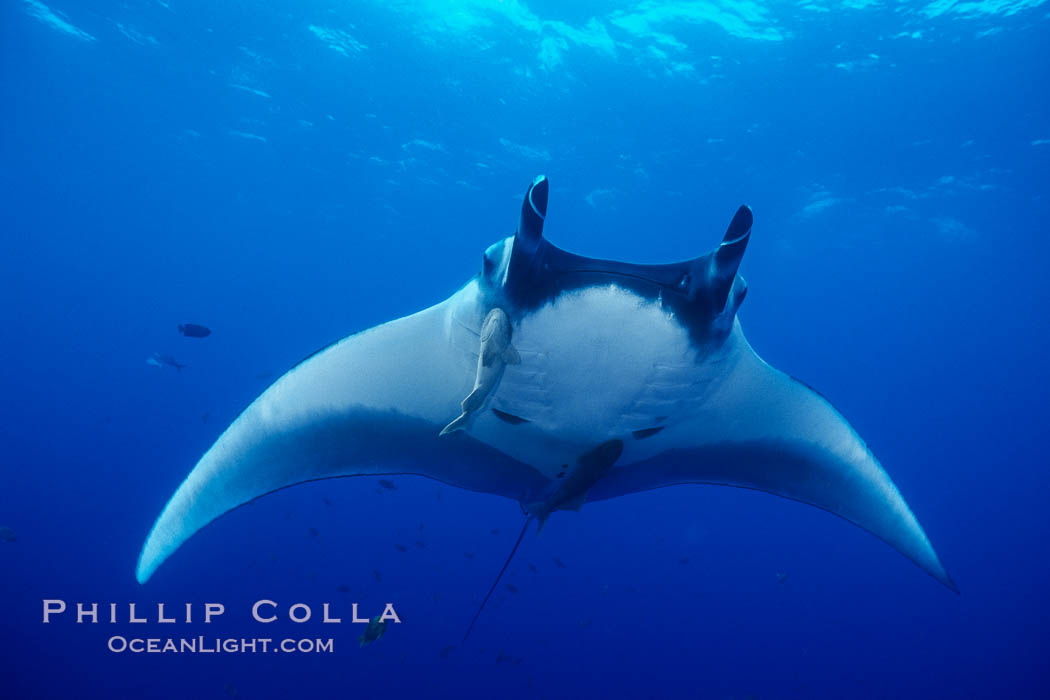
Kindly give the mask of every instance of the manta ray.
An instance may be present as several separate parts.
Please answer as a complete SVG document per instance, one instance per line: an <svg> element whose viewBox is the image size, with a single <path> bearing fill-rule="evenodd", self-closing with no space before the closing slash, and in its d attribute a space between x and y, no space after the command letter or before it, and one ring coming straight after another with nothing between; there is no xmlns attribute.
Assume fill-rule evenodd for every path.
<svg viewBox="0 0 1050 700"><path fill-rule="evenodd" d="M739 207L717 249L698 258L670 264L636 264L583 257L560 249L543 237L549 182L541 175L526 190L516 231L485 250L480 271L448 299L416 313L349 336L309 356L277 380L226 429L174 493L148 535L136 569L141 584L194 533L228 511L271 492L305 482L335 477L414 474L464 489L511 498L541 524L558 510L577 510L588 503L679 484L718 484L759 490L822 508L875 534L950 589L958 592L915 516L884 469L844 417L819 392L764 362L746 341L737 313L748 288L738 269L751 234L753 216L748 206ZM496 309L501 339L495 346L483 326ZM462 429L441 432L462 414ZM508 347L513 347L513 362L499 360ZM463 398L473 394L469 415Z"/></svg>

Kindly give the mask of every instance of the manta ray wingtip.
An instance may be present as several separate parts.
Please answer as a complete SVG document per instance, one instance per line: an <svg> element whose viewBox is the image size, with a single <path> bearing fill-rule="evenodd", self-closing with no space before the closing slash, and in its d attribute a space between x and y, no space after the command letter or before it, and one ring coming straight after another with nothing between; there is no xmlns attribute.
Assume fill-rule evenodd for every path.
<svg viewBox="0 0 1050 700"><path fill-rule="evenodd" d="M142 557L141 555L136 565L135 578L138 584L143 585L151 578L153 572L154 566L147 565L144 559L144 551Z"/></svg>
<svg viewBox="0 0 1050 700"><path fill-rule="evenodd" d="M934 572L930 572L941 584L957 595L961 595L961 590L954 580L941 565L939 571ZM940 563L938 559L938 564Z"/></svg>

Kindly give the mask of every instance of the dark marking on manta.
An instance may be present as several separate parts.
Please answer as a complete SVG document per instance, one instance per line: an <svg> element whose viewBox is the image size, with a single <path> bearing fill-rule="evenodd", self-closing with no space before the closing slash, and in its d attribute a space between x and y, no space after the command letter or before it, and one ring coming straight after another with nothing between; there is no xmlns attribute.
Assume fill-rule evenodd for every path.
<svg viewBox="0 0 1050 700"><path fill-rule="evenodd" d="M649 428L631 431L634 438L640 440L653 436L663 430L665 426L660 426Z"/></svg>
<svg viewBox="0 0 1050 700"><path fill-rule="evenodd" d="M512 425L518 425L530 422L529 420L494 408L491 408L492 412L496 417L505 422Z"/></svg>

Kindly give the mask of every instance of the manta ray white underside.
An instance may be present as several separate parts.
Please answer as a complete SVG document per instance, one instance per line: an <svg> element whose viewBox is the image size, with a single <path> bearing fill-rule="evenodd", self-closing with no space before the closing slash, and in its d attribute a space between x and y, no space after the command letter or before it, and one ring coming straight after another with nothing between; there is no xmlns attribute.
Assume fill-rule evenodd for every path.
<svg viewBox="0 0 1050 700"><path fill-rule="evenodd" d="M750 234L751 212L742 207L717 251L692 261L663 266L641 266L577 257L555 248L541 236L547 197L547 179L537 178L527 192L517 233L488 249L483 271L445 302L349 337L306 359L274 383L244 411L203 456L164 509L148 537L138 562L137 579L143 583L189 537L223 513L260 496L307 480L362 475L418 474L466 489L508 497L524 504L546 502L549 510L622 495L677 484L708 482L757 489L821 507L877 535L947 586L956 590L916 519L892 481L846 420L821 395L762 361L747 343L735 314L746 289L736 270ZM438 436L475 385L482 322L494 307L505 310L520 363L509 364L463 431ZM581 456L612 442L618 446L597 471ZM570 483L577 492L558 501L559 485Z"/></svg>

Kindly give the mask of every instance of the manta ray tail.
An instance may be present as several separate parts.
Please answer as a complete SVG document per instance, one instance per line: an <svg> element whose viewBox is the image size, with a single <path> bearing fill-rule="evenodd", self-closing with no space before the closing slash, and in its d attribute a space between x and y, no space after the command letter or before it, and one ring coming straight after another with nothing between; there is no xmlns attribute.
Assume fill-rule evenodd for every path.
<svg viewBox="0 0 1050 700"><path fill-rule="evenodd" d="M521 531L514 545L503 566L494 581L470 623L465 633L461 643L465 643L474 625L479 617L492 594L495 590L519 547L527 531L529 525L533 518L530 516L526 518Z"/></svg>

